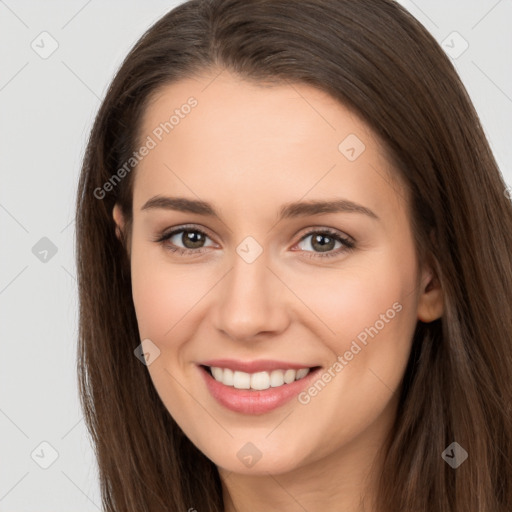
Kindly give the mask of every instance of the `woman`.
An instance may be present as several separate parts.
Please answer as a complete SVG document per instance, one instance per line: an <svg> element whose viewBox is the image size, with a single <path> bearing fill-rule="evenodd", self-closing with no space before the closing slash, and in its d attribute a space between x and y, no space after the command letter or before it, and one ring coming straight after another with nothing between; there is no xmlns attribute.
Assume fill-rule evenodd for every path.
<svg viewBox="0 0 512 512"><path fill-rule="evenodd" d="M82 404L97 453L104 506L107 511L217 511L294 510L502 512L512 506L512 320L512 210L503 181L470 100L451 63L429 33L400 6L389 0L306 0L190 0L172 10L145 33L122 64L97 115L85 156L77 199L77 256L80 306L79 371Z"/></svg>

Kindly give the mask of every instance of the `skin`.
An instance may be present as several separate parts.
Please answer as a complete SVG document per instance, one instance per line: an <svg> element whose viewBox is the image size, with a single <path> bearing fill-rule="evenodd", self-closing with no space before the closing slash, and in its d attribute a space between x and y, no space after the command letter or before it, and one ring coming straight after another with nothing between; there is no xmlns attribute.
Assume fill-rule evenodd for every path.
<svg viewBox="0 0 512 512"><path fill-rule="evenodd" d="M136 170L133 199L133 224L129 239L133 297L141 340L149 338L161 352L147 368L163 403L192 442L219 467L227 511L363 511L376 511L375 483L381 463L379 454L396 415L398 392L410 352L412 337L418 319L428 323L442 316L442 296L438 281L430 266L419 267L411 229L408 196L377 137L359 117L324 92L305 84L264 86L247 82L225 70L167 85L150 102L142 122L141 141L193 95L199 104L141 161ZM307 405L295 399L268 413L256 416L237 413L222 407L209 393L195 364L208 359L225 357L243 360L272 359L328 368L348 350L359 333L371 326L397 301L402 308ZM347 199L371 209L379 219L355 212L327 213L277 221L280 207L291 200ZM147 200L158 195L200 199L214 204L222 219L164 209L140 210ZM181 233L161 244L154 241L161 232L187 224L207 232L202 254L182 255L168 251L170 244L187 249ZM312 229L330 228L356 241L351 251L336 242L327 250L338 255L326 259L311 235ZM364 142L365 150L352 162L337 147L351 133ZM250 264L235 251L247 236L253 237L264 252ZM263 456L253 467L246 467L236 455L250 441ZM118 234L127 227L117 204L113 212Z"/></svg>

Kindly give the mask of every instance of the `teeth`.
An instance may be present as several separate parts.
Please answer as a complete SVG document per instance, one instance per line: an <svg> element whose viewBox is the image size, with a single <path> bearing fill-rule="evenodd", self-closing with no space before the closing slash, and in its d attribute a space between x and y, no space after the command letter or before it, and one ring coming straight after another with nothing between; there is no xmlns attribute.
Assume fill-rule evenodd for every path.
<svg viewBox="0 0 512 512"><path fill-rule="evenodd" d="M271 372L270 377L270 386L273 387L278 387L283 385L284 383L284 371L280 370L275 370Z"/></svg>
<svg viewBox="0 0 512 512"><path fill-rule="evenodd" d="M222 368L215 367L211 367L211 369L213 376L216 379L214 380L221 381L223 378L223 372Z"/></svg>
<svg viewBox="0 0 512 512"><path fill-rule="evenodd" d="M210 367L213 376L215 380L225 385L233 387L237 389L242 389L265 390L271 387L279 387L285 384L289 384L297 380L304 378L310 372L310 368L304 368L297 370L292 369L284 370L274 370L270 372L264 371L251 374L240 371L233 371L227 368L225 369L218 367Z"/></svg>
<svg viewBox="0 0 512 512"><path fill-rule="evenodd" d="M234 384L234 372L230 369L225 369L223 370L219 368L219 370L221 370L220 378L222 382L226 385L233 386Z"/></svg>
<svg viewBox="0 0 512 512"><path fill-rule="evenodd" d="M233 386L237 389L250 389L251 385L251 375L247 373L238 371L234 372L233 382ZM223 375L223 369L218 368L222 373Z"/></svg>
<svg viewBox="0 0 512 512"><path fill-rule="evenodd" d="M284 376L284 381L287 385L295 380L296 373L296 370L290 369L289 369L285 371Z"/></svg>
<svg viewBox="0 0 512 512"><path fill-rule="evenodd" d="M264 371L252 374L250 378L250 385L251 389L260 390L264 390L270 388L270 376L268 372Z"/></svg>
<svg viewBox="0 0 512 512"><path fill-rule="evenodd" d="M304 369L299 369L296 374L296 379L298 380L306 376L309 372L309 368L302 368Z"/></svg>

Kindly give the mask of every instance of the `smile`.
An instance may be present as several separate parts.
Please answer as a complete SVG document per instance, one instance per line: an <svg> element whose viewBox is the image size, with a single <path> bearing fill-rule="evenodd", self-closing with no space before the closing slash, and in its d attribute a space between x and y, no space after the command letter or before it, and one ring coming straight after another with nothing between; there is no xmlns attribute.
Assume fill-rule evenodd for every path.
<svg viewBox="0 0 512 512"><path fill-rule="evenodd" d="M244 362L229 360L216 360L201 363L197 365L205 383L207 391L216 402L225 408L238 413L253 415L262 415L280 407L289 402L314 381L322 367L318 366L308 366L275 361L262 361Z"/></svg>
<svg viewBox="0 0 512 512"><path fill-rule="evenodd" d="M229 368L211 367L207 367L216 381L228 386L238 389L266 390L272 387L274 388L289 384L295 381L306 377L310 371L310 368L292 369L283 370L277 369L270 372L266 371L262 371L254 373L248 373L241 371L234 371Z"/></svg>

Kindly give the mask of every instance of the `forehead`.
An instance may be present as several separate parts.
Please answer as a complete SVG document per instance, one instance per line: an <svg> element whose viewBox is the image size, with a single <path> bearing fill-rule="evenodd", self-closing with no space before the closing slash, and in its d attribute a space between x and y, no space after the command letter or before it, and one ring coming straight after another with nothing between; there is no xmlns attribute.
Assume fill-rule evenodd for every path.
<svg viewBox="0 0 512 512"><path fill-rule="evenodd" d="M377 208L390 199L390 195L403 195L383 145L364 121L348 108L323 91L309 85L293 83L274 84L252 83L223 70L220 74L207 74L186 79L162 87L151 99L144 114L139 135L141 143L150 142L151 148L137 166L135 175L134 206L140 205L151 195L170 193L177 189L190 195L215 197L220 192L231 192L231 201L244 206L258 194L293 201L307 195L323 196L360 195L366 190L367 199Z"/></svg>

